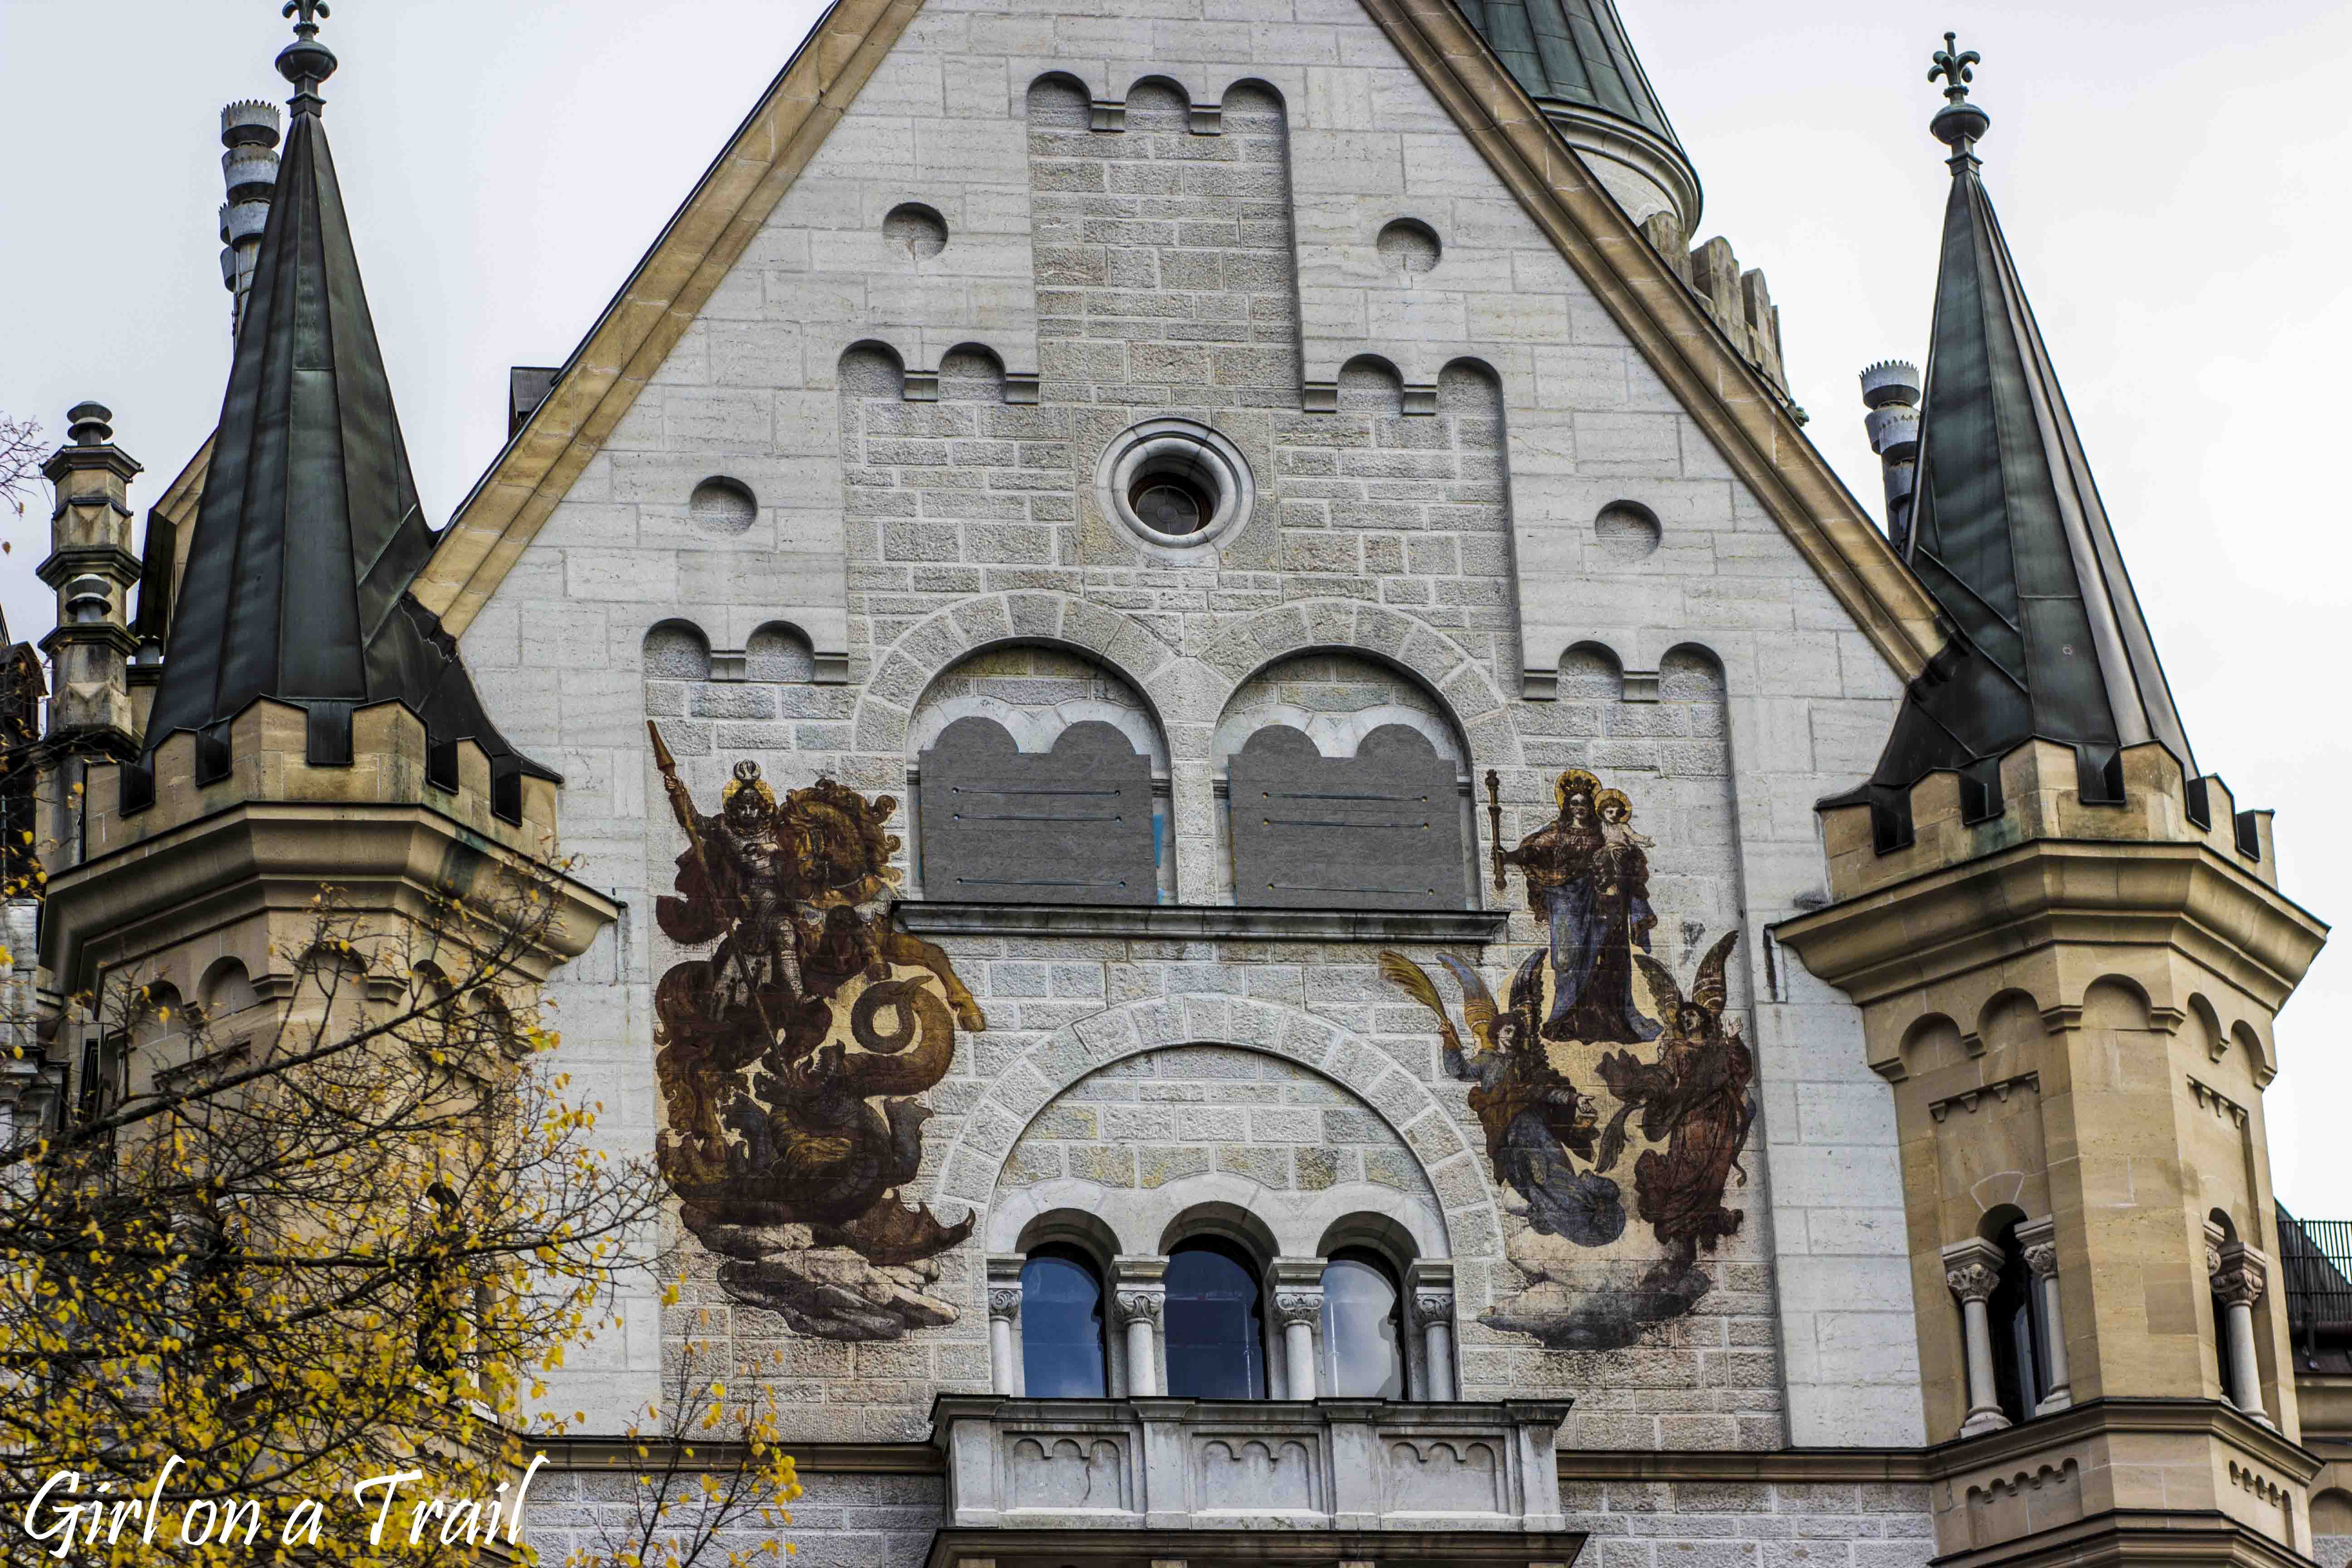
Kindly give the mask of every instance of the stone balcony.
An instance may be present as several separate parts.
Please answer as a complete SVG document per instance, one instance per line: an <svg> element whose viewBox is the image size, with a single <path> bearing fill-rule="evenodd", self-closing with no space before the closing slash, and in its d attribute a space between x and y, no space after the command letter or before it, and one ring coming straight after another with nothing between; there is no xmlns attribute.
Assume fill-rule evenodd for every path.
<svg viewBox="0 0 2352 1568"><path fill-rule="evenodd" d="M1214 1401L1173 1397L1034 1400L992 1395L940 1395L933 1409L933 1441L945 1450L952 1529L1081 1530L1471 1531L1555 1534L1564 1530L1553 1444L1567 1402L1404 1403L1377 1400Z"/></svg>

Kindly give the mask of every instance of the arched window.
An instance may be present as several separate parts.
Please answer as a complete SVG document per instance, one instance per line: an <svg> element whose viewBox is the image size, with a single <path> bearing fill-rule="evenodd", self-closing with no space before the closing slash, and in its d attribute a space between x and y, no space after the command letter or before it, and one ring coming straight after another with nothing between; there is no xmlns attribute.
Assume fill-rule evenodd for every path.
<svg viewBox="0 0 2352 1568"><path fill-rule="evenodd" d="M1168 1394L1200 1398L1262 1398L1267 1395L1258 1268L1237 1246L1213 1237L1182 1242L1171 1250L1165 1278L1165 1341Z"/></svg>
<svg viewBox="0 0 2352 1568"><path fill-rule="evenodd" d="M1386 1262L1370 1251L1350 1248L1334 1254L1323 1270L1322 1370L1319 1391L1331 1396L1404 1399L1406 1385L1401 1292Z"/></svg>
<svg viewBox="0 0 2352 1568"><path fill-rule="evenodd" d="M1044 1398L1101 1398L1108 1393L1103 1287L1093 1261L1076 1247L1051 1245L1034 1250L1021 1270L1021 1331L1024 1387L1027 1396Z"/></svg>
<svg viewBox="0 0 2352 1568"><path fill-rule="evenodd" d="M2002 1254L1997 1285L1988 1303L1993 1343L1996 1394L2002 1413L2014 1424L2032 1417L2036 1407L2049 1393L2047 1372L2041 1348L2044 1342L2039 1295L2013 1222L2002 1228L1997 1240Z"/></svg>

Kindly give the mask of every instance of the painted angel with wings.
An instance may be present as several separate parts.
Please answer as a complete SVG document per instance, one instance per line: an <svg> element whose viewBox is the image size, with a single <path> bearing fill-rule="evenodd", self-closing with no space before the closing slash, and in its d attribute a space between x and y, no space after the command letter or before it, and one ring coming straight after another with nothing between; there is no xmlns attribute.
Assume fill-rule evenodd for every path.
<svg viewBox="0 0 2352 1568"><path fill-rule="evenodd" d="M1625 1122L1637 1114L1643 1137L1665 1147L1643 1152L1634 1167L1637 1211L1675 1258L1685 1264L1739 1229L1745 1212L1725 1208L1721 1198L1734 1172L1745 1186L1748 1174L1738 1164L1756 1112L1748 1093L1755 1073L1752 1054L1740 1037L1738 1018L1726 1018L1728 996L1726 965L1739 934L1735 929L1717 941L1702 960L1687 997L1667 967L1645 952L1633 955L1666 1026L1654 1062L1642 1063L1629 1051L1604 1056L1598 1069L1622 1106L1602 1134L1595 1165L1603 1171L1614 1163L1625 1142Z"/></svg>
<svg viewBox="0 0 2352 1568"><path fill-rule="evenodd" d="M1524 970L1513 984L1510 1009L1501 1010L1476 970L1450 953L1440 957L1461 986L1464 1013L1475 1047L1467 1052L1433 979L1418 963L1390 952L1379 955L1382 974L1427 1006L1437 1018L1447 1072L1472 1084L1468 1104L1481 1124L1495 1176L1518 1195L1531 1226L1586 1247L1605 1246L1621 1236L1626 1222L1619 1184L1575 1163L1592 1158L1598 1117L1591 1100L1552 1065L1539 1035L1542 992L1540 970Z"/></svg>

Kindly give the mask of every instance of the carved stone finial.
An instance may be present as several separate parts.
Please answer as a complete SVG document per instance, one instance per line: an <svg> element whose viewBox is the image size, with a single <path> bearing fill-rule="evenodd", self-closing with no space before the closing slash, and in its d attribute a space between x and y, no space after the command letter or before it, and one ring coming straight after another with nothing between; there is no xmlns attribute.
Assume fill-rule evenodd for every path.
<svg viewBox="0 0 2352 1568"><path fill-rule="evenodd" d="M1935 53L1927 79L1932 83L1941 77L1948 83L1945 91L1948 101L1957 104L1966 100L1973 79L1972 66L1981 62L1981 56L1976 51L1956 52L1956 34L1948 31L1944 35L1945 48Z"/></svg>
<svg viewBox="0 0 2352 1568"><path fill-rule="evenodd" d="M286 0L281 14L288 18L297 17L294 40L277 56L276 68L296 89L291 103L297 114L316 114L324 103L316 90L337 68L338 61L332 51L317 40L319 19L331 16L326 0Z"/></svg>
<svg viewBox="0 0 2352 1568"><path fill-rule="evenodd" d="M1955 33L1945 34L1945 48L1935 53L1927 79L1944 79L1946 104L1930 123L1931 133L1952 148L1955 159L1972 157L1972 146L1990 127L1990 115L1969 100L1969 86L1973 79L1972 67L1982 59L1977 50L1958 51Z"/></svg>

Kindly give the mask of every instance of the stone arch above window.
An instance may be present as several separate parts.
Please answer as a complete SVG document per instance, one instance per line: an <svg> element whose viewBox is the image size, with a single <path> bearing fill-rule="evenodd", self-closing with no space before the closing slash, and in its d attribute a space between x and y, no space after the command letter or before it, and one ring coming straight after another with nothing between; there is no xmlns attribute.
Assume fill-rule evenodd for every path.
<svg viewBox="0 0 2352 1568"><path fill-rule="evenodd" d="M928 899L1000 902L1154 903L1164 883L1168 748L1150 704L1124 676L1077 653L1052 647L1012 645L978 653L946 670L919 699L908 726L920 885Z"/></svg>
<svg viewBox="0 0 2352 1568"><path fill-rule="evenodd" d="M1451 909L1475 906L1465 822L1469 771L1467 749L1444 704L1410 677L1359 654L1325 652L1295 656L1265 667L1237 689L1213 734L1213 757L1227 785L1227 817L1234 901L1241 906L1361 909Z"/></svg>

